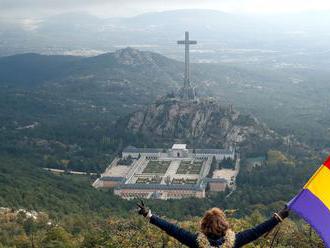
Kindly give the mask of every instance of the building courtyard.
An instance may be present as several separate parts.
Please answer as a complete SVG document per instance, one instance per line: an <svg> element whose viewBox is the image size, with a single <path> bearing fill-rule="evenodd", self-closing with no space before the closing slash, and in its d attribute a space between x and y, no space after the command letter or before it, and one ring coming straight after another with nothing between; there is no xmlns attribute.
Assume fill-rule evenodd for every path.
<svg viewBox="0 0 330 248"><path fill-rule="evenodd" d="M221 161L226 158L235 159L235 152L232 148L227 150L221 149L187 149L186 144L174 144L171 148L166 150L162 149L128 147L123 150L121 158L115 158L102 175L92 184L96 188L112 188L115 194L127 199L140 198L177 199L188 197L196 197L201 198L205 197L207 186L211 186L216 191L221 191L228 187L232 186L237 174L234 169L229 178L224 171L224 177L221 177L221 170L216 170L212 171L214 178L209 178L212 163Z"/></svg>

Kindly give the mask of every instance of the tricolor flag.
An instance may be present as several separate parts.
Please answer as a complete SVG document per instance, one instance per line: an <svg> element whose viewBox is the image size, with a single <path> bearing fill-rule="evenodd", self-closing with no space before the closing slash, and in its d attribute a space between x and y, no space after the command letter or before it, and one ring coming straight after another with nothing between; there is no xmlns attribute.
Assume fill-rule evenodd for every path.
<svg viewBox="0 0 330 248"><path fill-rule="evenodd" d="M307 221L318 233L323 240L327 248L330 248L330 156L318 170L308 182L304 187L304 189L288 204L289 208L295 212Z"/></svg>

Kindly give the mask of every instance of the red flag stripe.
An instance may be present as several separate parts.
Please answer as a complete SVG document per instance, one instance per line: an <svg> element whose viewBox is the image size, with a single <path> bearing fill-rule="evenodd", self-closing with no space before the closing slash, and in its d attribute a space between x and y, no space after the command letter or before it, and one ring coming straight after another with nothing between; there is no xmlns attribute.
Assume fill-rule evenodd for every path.
<svg viewBox="0 0 330 248"><path fill-rule="evenodd" d="M323 165L330 169L330 155L325 162L324 161Z"/></svg>

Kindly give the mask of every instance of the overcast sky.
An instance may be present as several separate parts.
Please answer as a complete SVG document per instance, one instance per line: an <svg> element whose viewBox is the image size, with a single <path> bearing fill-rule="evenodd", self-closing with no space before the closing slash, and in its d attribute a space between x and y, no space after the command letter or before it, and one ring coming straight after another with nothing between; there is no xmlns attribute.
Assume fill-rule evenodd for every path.
<svg viewBox="0 0 330 248"><path fill-rule="evenodd" d="M0 16L3 18L40 18L65 12L74 12L85 11L102 17L125 16L132 16L151 11L160 11L178 9L190 9L194 8L220 10L228 12L258 13L291 12L322 10L330 10L330 0L0 0Z"/></svg>

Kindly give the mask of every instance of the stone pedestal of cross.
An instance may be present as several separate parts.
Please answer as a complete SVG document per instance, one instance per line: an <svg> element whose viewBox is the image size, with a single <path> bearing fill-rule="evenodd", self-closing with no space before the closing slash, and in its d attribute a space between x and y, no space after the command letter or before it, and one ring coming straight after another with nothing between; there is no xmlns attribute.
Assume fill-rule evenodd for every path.
<svg viewBox="0 0 330 248"><path fill-rule="evenodd" d="M189 40L189 32L185 32L185 40L183 40L177 41L177 44L184 44L185 46L185 67L184 82L184 86L181 90L181 96L185 99L193 99L195 96L194 91L190 84L190 72L189 49L190 45L194 45L197 44L197 41Z"/></svg>

